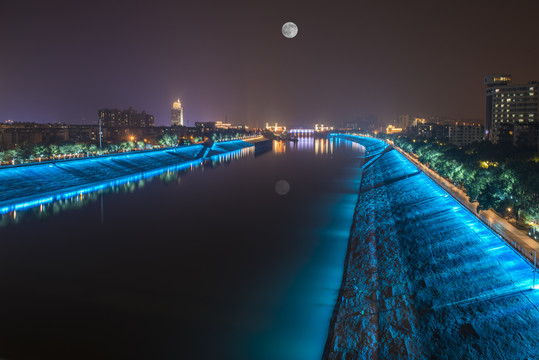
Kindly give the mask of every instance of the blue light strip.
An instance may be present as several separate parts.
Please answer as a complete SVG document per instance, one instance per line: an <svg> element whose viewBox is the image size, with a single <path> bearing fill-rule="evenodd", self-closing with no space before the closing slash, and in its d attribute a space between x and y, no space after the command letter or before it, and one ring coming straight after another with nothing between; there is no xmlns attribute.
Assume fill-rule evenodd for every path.
<svg viewBox="0 0 539 360"><path fill-rule="evenodd" d="M395 151L390 151L379 157L373 166L366 169L363 174L363 180L373 184L389 184L384 185L387 191L399 196L392 200L398 208L409 207L409 211L415 212L417 208L422 207L418 212L431 213L432 217L417 218L425 228L432 227L432 233L441 232L451 229L448 233L453 235L444 240L449 243L460 244L465 241L470 241L478 252L471 254L483 260L471 260L461 266L475 267L473 271L487 271L487 266L500 266L514 285L520 291L529 290L532 286L533 277L532 264L513 248L503 239L455 199L444 189L423 173L394 182L390 180L400 176L401 172L406 174L417 167L401 154ZM373 139L347 135L336 135L340 138L369 146ZM479 295L485 297L509 293L515 290L499 288ZM449 281L451 277L451 269L447 269L447 274L441 272L439 275ZM408 196L412 198L411 202L407 202L398 198ZM432 199L430 201L417 203L418 199ZM415 196L404 194L408 192L416 192ZM539 287L537 282L535 288Z"/></svg>
<svg viewBox="0 0 539 360"><path fill-rule="evenodd" d="M72 198L80 195L94 192L132 182L140 180L154 177L168 171L180 171L189 167L194 166L201 165L204 160L195 160L175 166L153 170L134 175L130 175L90 186L84 187L74 190L58 193L44 198L23 202L14 203L0 208L0 214L5 214L14 211L26 210L30 208L60 200Z"/></svg>
<svg viewBox="0 0 539 360"><path fill-rule="evenodd" d="M233 141L234 145L240 145L240 142L249 146L221 154L217 154L205 159L199 159L186 162L176 165L148 171L133 175L129 175L87 186L83 186L67 191L54 191L51 195L45 196L41 194L34 196L30 200L22 201L15 199L14 203L5 205L0 208L0 215L16 211L20 211L61 200L63 200L98 191L145 179L152 178L166 172L177 172L192 167L196 167L202 165L207 161L212 161L221 162L228 161L239 158L242 153L246 155L254 149L254 145L241 141Z"/></svg>

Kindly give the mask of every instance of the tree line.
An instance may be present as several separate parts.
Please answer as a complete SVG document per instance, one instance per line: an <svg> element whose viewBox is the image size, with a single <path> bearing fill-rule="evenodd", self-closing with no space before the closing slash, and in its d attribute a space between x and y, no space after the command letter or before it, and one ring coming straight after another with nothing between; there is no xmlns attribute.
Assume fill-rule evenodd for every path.
<svg viewBox="0 0 539 360"><path fill-rule="evenodd" d="M485 141L461 147L426 139L416 139L400 135L393 138L395 144L407 152L416 154L419 161L436 171L440 175L466 191L471 201L479 202L478 210L491 208L501 214L518 219L522 217L528 223L539 223L539 164L539 153L530 149L524 149Z"/></svg>
<svg viewBox="0 0 539 360"><path fill-rule="evenodd" d="M58 144L31 144L26 142L12 149L7 149L0 152L0 165L10 165L34 162L85 157L131 151L167 147L171 147L181 145L187 145L203 141L205 137L200 135L194 136L188 139L179 139L177 134L170 134L166 133L158 140L156 144L152 144L142 141L125 141L117 143L103 143L101 149L98 144L93 144L69 142ZM222 141L235 139L247 135L240 133L227 133L223 134L219 132L211 135L212 141Z"/></svg>

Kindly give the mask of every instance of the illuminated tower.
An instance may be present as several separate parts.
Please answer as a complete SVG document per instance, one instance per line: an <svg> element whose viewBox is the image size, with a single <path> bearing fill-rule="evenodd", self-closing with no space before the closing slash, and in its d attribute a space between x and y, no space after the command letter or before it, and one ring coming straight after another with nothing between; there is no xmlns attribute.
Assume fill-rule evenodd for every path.
<svg viewBox="0 0 539 360"><path fill-rule="evenodd" d="M183 118L183 109L179 97L178 100L173 103L173 106L171 116L171 126L182 126L184 125Z"/></svg>

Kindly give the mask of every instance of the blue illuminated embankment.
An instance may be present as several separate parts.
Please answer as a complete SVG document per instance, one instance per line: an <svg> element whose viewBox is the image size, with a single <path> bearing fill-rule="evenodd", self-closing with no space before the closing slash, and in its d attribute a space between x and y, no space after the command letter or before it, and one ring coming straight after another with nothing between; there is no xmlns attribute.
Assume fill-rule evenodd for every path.
<svg viewBox="0 0 539 360"><path fill-rule="evenodd" d="M63 161L25 166L0 169L0 214L21 210L84 194L127 183L153 177L168 171L178 171L199 165L209 159L212 163L231 159L245 148L252 147L252 144L240 140L216 144L211 148L209 156L203 158L198 156L204 149L203 145L198 145L148 152L140 152L68 161Z"/></svg>
<svg viewBox="0 0 539 360"><path fill-rule="evenodd" d="M330 137L337 137L341 139L348 140L359 144L365 148L365 158L371 158L379 155L389 146L385 142L375 138L361 137L361 141L358 141L359 137L352 135L347 135L331 134Z"/></svg>
<svg viewBox="0 0 539 360"><path fill-rule="evenodd" d="M341 291L341 296L336 307L324 357L330 359L352 358L417 359L441 358L450 359L508 359L539 358L539 341L536 330L539 325L539 291L532 290L533 274L532 267L484 224L399 153L390 149L379 151L379 158L364 166L360 194L349 244L346 269ZM348 140L371 144L374 139L352 138L348 136Z"/></svg>

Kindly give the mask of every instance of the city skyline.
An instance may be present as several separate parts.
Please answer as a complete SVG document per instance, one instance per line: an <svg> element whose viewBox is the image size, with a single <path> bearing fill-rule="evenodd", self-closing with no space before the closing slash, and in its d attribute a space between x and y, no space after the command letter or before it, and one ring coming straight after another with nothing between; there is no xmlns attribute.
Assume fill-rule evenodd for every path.
<svg viewBox="0 0 539 360"><path fill-rule="evenodd" d="M294 359L539 359L539 180L539 49L536 45L538 1L341 1L128 1L6 0L0 4L0 281L3 291L0 301L0 359L80 360L111 359Z"/></svg>
<svg viewBox="0 0 539 360"><path fill-rule="evenodd" d="M260 127L268 121L300 126L314 123L348 124L360 116L377 115L381 122L388 122L396 113L426 113L458 118L484 118L484 76L495 73L511 73L516 84L539 79L539 50L532 46L535 36L533 17L539 8L537 3L521 2L501 5L495 2L436 4L424 1L409 3L359 4L337 3L329 7L318 4L279 2L260 4L238 1L228 4L216 3L163 2L155 6L140 2L108 4L100 1L84 6L63 1L5 3L1 12L0 120L79 123L95 123L97 109L134 107L156 115L156 125L167 125L170 120L170 104L179 97L185 105L185 120L188 125L198 121L220 121L227 116L230 121ZM298 36L289 40L281 34L281 25L293 20L299 27Z"/></svg>

